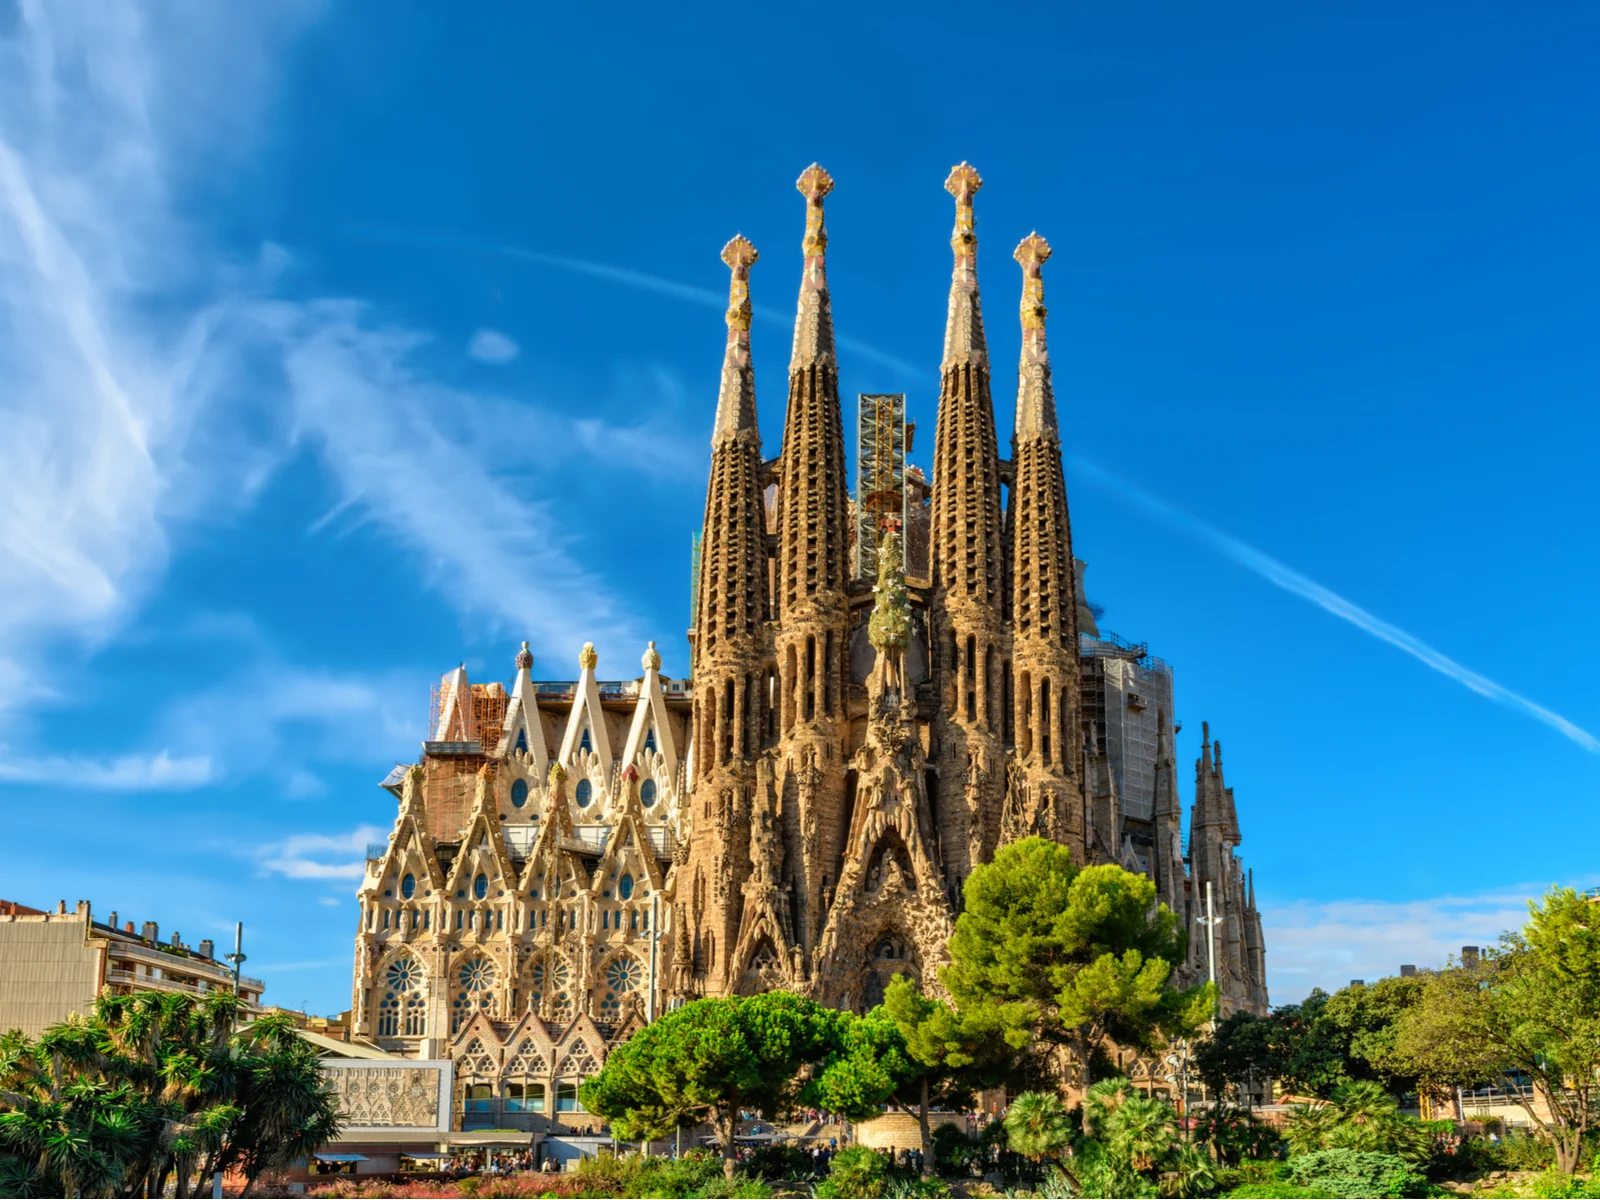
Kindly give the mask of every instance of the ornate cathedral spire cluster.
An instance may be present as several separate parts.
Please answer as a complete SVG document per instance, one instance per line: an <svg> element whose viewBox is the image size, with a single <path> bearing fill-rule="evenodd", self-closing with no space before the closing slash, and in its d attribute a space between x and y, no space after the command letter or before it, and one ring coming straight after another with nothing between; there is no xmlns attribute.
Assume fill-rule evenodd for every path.
<svg viewBox="0 0 1600 1200"><path fill-rule="evenodd" d="M867 1004L894 972L932 979L969 873L1005 842L1036 833L1069 844L1077 859L1145 864L1174 905L1188 893L1165 715L1156 738L1166 796L1142 798L1143 821L1172 833L1160 853L1129 841L1105 749L1083 721L1075 566L1046 331L1043 270L1052 249L1036 232L1020 242L1022 344L1011 457L1000 458L978 281L975 199L984 181L965 161L944 182L955 203L953 256L934 448L928 585L907 584L900 531L888 520L879 531L878 579L852 578L839 379L826 270L825 202L835 181L815 164L797 182L806 203L801 276L781 456L765 465L746 455L736 477L743 503L730 506L728 429L755 430L746 341L728 343L702 547L695 646L693 830L672 892L695 968L686 976L695 995L747 991L782 984L843 1004ZM738 615L770 584L767 619L730 629L730 604ZM752 412L746 423L728 417L739 403Z"/></svg>
<svg viewBox="0 0 1600 1200"><path fill-rule="evenodd" d="M688 646L692 680L669 680L652 641L635 679L602 681L593 643L578 653L576 680L534 682L528 643L515 655L512 685L471 683L463 666L441 678L422 760L383 781L398 801L394 833L368 854L353 986L356 1031L393 1049L456 1060L458 1086L523 1098L531 1106L495 1114L518 1128L559 1106L617 1043L666 1005L691 997L788 987L841 1007L869 1007L896 973L934 989L968 876L1007 841L1038 834L1069 845L1077 862L1118 862L1153 878L1160 898L1191 924L1211 891L1224 1007L1265 1010L1264 949L1252 882L1238 862L1239 816L1208 729L1202 743L1188 846L1183 841L1167 673L1162 711L1139 694L1159 674L1144 650L1098 631L1083 597L1073 547L1046 333L1043 272L1051 246L1035 233L1020 241L1022 341L1011 457L1000 457L977 272L977 170L961 162L944 183L954 201L953 260L939 386L925 562L907 570L908 533L892 515L878 521L876 554L856 557L852 538L875 536L871 522L858 525L847 486L840 385L826 263L825 205L835 181L816 164L797 180L805 206L801 272L780 454L764 460L751 355L753 244L737 235L722 249L730 293ZM1209 963L1199 935L1184 968L1187 983ZM857 561L872 561L876 577L856 576Z"/></svg>

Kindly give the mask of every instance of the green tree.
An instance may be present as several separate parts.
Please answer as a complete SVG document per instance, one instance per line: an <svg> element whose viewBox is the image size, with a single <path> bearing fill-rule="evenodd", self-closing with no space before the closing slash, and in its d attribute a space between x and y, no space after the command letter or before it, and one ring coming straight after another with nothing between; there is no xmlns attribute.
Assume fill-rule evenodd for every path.
<svg viewBox="0 0 1600 1200"><path fill-rule="evenodd" d="M1058 1158L1072 1145L1074 1136L1073 1120L1060 1096L1053 1092L1023 1092L1013 1099L1002 1120L1010 1149L1038 1163L1047 1158Z"/></svg>
<svg viewBox="0 0 1600 1200"><path fill-rule="evenodd" d="M1229 1088L1246 1079L1263 1079L1279 1076L1282 1053L1282 1025L1270 1017L1260 1017L1243 1009L1216 1023L1209 1035L1200 1040L1192 1053L1191 1062L1214 1099L1225 1096Z"/></svg>
<svg viewBox="0 0 1600 1200"><path fill-rule="evenodd" d="M1569 888L1552 888L1540 903L1530 901L1530 920L1520 933L1506 933L1497 949L1484 957L1478 969L1448 971L1424 991L1422 1001L1404 1016L1397 1042L1422 1075L1436 1070L1440 1055L1429 1049L1428 1038L1439 1040L1446 1058L1454 1047L1469 1053L1472 1073L1490 1070L1519 1073L1530 1082L1534 1095L1522 1101L1530 1120L1554 1146L1558 1168L1569 1175L1577 1169L1583 1138L1595 1124L1594 1095L1600 1068L1600 909Z"/></svg>
<svg viewBox="0 0 1600 1200"><path fill-rule="evenodd" d="M724 1175L731 1182L736 1170L734 1138L740 1109L758 1109L770 1119L792 1105L804 1085L807 1069L837 1051L844 1023L843 1015L788 992L775 992L754 996L696 1000L668 1013L637 1032L608 1057L602 1071L585 1082L580 1094L587 1109L610 1120L618 1137L629 1142L665 1135L685 1118L711 1121L721 1141Z"/></svg>
<svg viewBox="0 0 1600 1200"><path fill-rule="evenodd" d="M1197 1030L1214 1011L1214 987L1205 984L1180 992L1170 987L1173 968L1185 955L1186 935L1177 917L1157 902L1153 882L1113 864L1076 869L1067 847L1033 836L999 849L993 861L974 870L964 885L965 906L949 944L951 963L940 976L962 1011L991 1006L996 1018L1012 1030L1015 1045L1028 1033L1076 1064L1081 1086L1089 1086L1093 1057L1112 1045L1152 1052L1168 1037Z"/></svg>
<svg viewBox="0 0 1600 1200"><path fill-rule="evenodd" d="M887 1104L918 1117L924 1178L933 1178L935 1159L928 1114L934 1110L966 1106L975 1091L1001 1082L1014 1054L1006 1039L1009 1030L990 1010L959 1011L942 1002L928 998L907 978L896 974L886 991L884 1003L860 1018L844 1014L837 1048L821 1066L801 1102L840 1112L856 1120L865 1119Z"/></svg>
<svg viewBox="0 0 1600 1200"><path fill-rule="evenodd" d="M1417 1075L1397 1046L1401 1017L1418 1003L1433 973L1428 971L1414 976L1396 976L1380 979L1371 984L1354 984L1331 995L1323 1006L1322 1015L1328 1029L1348 1050L1350 1078L1379 1081L1391 1094L1414 1091L1418 1085Z"/></svg>

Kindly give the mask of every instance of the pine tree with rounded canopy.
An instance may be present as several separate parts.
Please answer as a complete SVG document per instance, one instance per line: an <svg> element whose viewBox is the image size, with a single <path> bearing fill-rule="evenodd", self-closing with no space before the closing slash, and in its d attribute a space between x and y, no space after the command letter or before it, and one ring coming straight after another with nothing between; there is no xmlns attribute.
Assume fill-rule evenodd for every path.
<svg viewBox="0 0 1600 1200"><path fill-rule="evenodd" d="M642 1141L667 1136L684 1121L710 1121L720 1140L725 1176L731 1181L736 1171L735 1138L741 1109L755 1109L772 1120L795 1103L812 1064L819 1062L838 1046L843 1014L788 992L771 992L755 996L701 999L667 1013L638 1031L609 1055L602 1070L583 1085L580 1093L585 1109L608 1119L620 1141Z"/></svg>
<svg viewBox="0 0 1600 1200"><path fill-rule="evenodd" d="M929 1112L967 1106L976 1091L1001 1083L1012 1063L1016 1050L1006 1039L1025 1040L1026 1035L1008 1027L991 1008L962 1011L924 995L906 976L896 974L886 990L884 1002L863 1016L843 1015L838 1048L821 1066L802 1097L802 1103L837 1112L852 1120L868 1120L888 1104L918 1118L924 1179L933 1178L935 1160Z"/></svg>
<svg viewBox="0 0 1600 1200"><path fill-rule="evenodd" d="M940 978L962 1011L991 1005L999 1019L1016 1031L1026 1031L1075 1069L1079 1090L1091 1085L1093 1058L1115 1046L1151 1054L1175 1036L1194 1034L1214 1013L1216 988L1208 983L1177 991L1172 985L1173 970L1186 954L1187 937L1178 918L1157 900L1153 881L1112 864L1078 869L1067 846L1031 836L999 849L991 862L974 869L963 889L965 906L949 944L951 960Z"/></svg>

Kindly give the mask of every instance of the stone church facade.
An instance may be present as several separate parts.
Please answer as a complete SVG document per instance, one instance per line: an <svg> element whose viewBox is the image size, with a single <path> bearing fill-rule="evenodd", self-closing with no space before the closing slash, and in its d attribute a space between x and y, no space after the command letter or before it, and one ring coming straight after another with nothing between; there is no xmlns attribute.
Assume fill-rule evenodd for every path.
<svg viewBox="0 0 1600 1200"><path fill-rule="evenodd" d="M1213 962L1225 1010L1266 1011L1265 950L1251 881L1238 862L1239 822L1217 744L1204 737L1187 845L1182 835L1171 713L1161 710L1137 771L1105 748L1106 671L1074 557L1046 332L1043 270L1052 250L1037 234L1020 242L1022 350L1010 457L1000 457L976 270L975 169L961 163L945 181L957 209L931 482L920 478L909 530L883 523L875 579L858 578L826 257L824 205L834 181L815 165L798 180L806 205L802 273L780 454L765 459L757 419L750 345L752 244L738 236L722 252L732 280L690 639L692 682L664 679L653 642L635 680L600 682L593 646L584 646L577 682L536 682L525 644L510 685L470 683L460 668L442 678L421 761L384 781L400 802L394 833L368 856L353 978L356 1032L404 1054L455 1059L462 1122L543 1128L578 1123L576 1087L640 1023L681 999L790 988L837 1007L868 1008L896 972L934 988L967 876L1006 842L1035 833L1069 845L1077 862L1117 862L1146 874L1194 934L1182 980L1204 979ZM1121 797L1131 779L1151 795ZM1117 691L1112 703L1149 700Z"/></svg>

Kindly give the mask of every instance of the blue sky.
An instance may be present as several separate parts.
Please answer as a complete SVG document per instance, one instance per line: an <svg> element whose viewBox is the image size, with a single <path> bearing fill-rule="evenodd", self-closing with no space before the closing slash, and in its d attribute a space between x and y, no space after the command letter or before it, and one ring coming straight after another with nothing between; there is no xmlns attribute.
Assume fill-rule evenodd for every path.
<svg viewBox="0 0 1600 1200"><path fill-rule="evenodd" d="M717 252L735 231L756 242L754 347L763 432L776 453L804 209L792 180L814 159L832 171L830 270L845 392L904 390L929 464L953 210L941 180L963 158L984 173L977 227L1001 437L1009 436L1019 277L1010 249L1036 227L1056 249L1045 276L1075 535L1106 624L1175 664L1185 764L1205 718L1223 741L1266 920L1275 1000L1493 939L1532 889L1595 881L1596 585L1592 451L1596 438L1600 106L1592 74L1600 11L1555 5L738 6L79 5L0 0L0 805L0 895L34 905L81 898L198 940L245 920L251 964L278 1003L345 1008L360 848L394 818L377 780L423 736L430 682L460 661L476 679L506 678L523 637L546 677L570 677L583 639L598 643L602 676L633 675L646 638L683 673L689 534L700 519L727 280Z"/></svg>

